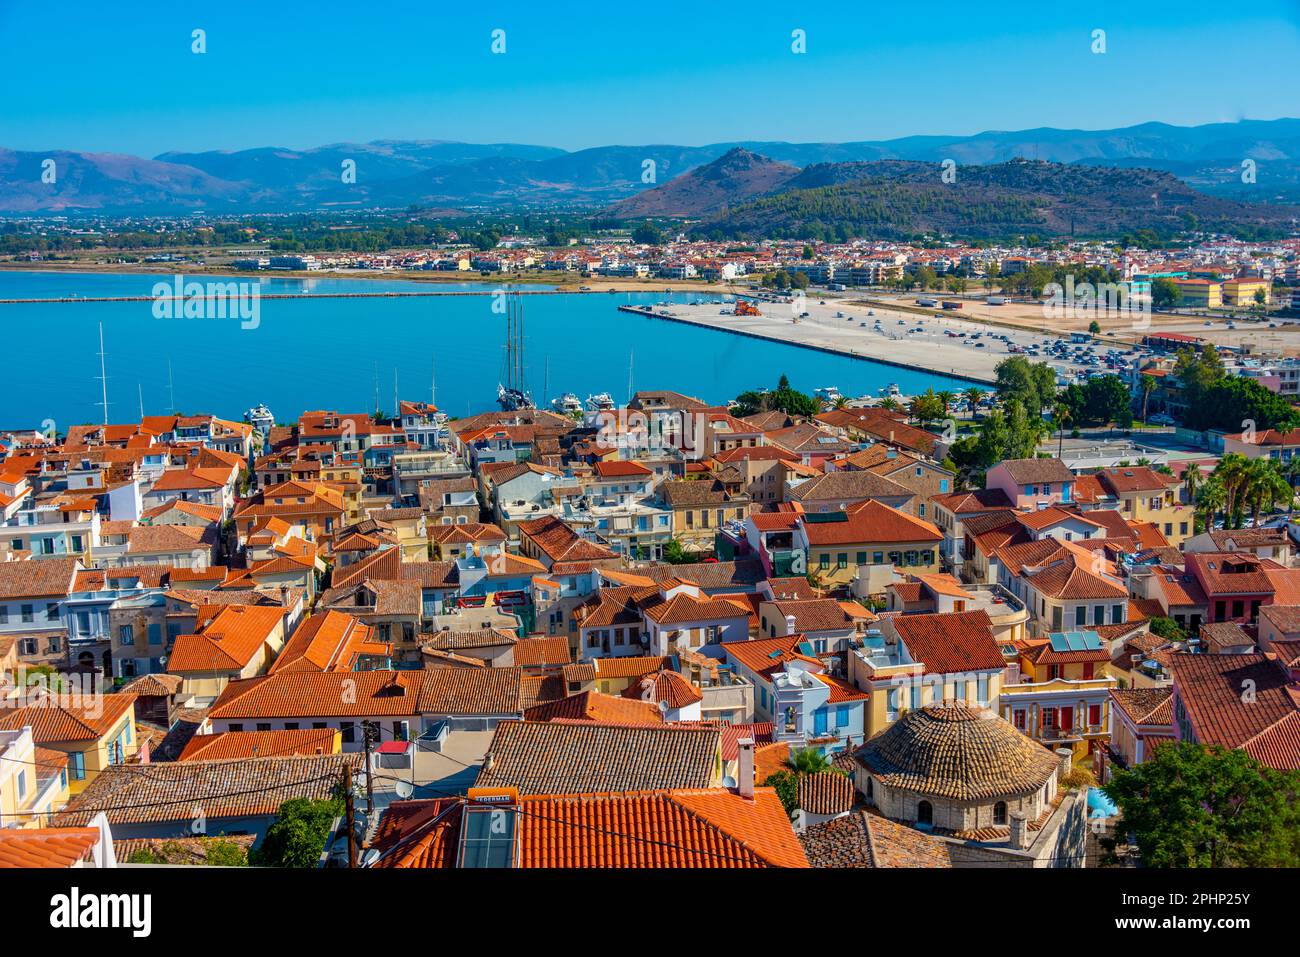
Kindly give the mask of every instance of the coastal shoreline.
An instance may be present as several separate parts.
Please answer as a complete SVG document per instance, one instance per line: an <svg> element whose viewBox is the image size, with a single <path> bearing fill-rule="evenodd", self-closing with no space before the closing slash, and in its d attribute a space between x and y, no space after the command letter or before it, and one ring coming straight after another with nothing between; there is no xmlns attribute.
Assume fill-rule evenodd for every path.
<svg viewBox="0 0 1300 957"><path fill-rule="evenodd" d="M845 348L783 337L770 333L738 328L700 318L677 315L661 315L650 307L627 305L619 305L617 311L639 315L645 318L674 322L705 329L841 356L954 379L982 386L993 387L996 383L995 379L919 363L869 354Z"/></svg>

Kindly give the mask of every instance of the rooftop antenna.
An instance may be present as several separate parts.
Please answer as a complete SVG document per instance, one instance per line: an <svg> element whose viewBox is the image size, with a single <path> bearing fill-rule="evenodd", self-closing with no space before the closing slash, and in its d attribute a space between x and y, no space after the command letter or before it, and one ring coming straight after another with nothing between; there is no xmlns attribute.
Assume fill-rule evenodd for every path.
<svg viewBox="0 0 1300 957"><path fill-rule="evenodd" d="M102 389L102 398L100 404L102 405L104 418L102 423L106 426L109 424L107 390L106 359L104 349L103 331L102 322L99 322L99 355L101 367L101 373L99 377Z"/></svg>

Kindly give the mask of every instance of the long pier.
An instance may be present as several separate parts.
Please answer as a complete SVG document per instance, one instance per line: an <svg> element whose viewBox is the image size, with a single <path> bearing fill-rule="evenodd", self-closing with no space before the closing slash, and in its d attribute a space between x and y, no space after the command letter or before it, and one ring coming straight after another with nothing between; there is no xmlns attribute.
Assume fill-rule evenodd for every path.
<svg viewBox="0 0 1300 957"><path fill-rule="evenodd" d="M387 298L420 298L470 296L496 296L506 290L397 291L381 292L309 293L260 293L258 298L264 300ZM145 302L165 299L198 300L224 299L229 297L221 293L205 294L192 296L159 296L146 295L93 297L0 298L0 304L46 304L69 303ZM610 294L595 290L510 290L508 294L533 296L552 295L589 295Z"/></svg>
<svg viewBox="0 0 1300 957"><path fill-rule="evenodd" d="M874 362L914 371L926 372L983 386L995 385L995 379L956 371L862 353L851 349L785 338L772 334L736 328L676 315L662 315L649 307L623 304L618 306L619 311L638 315L647 318L680 323L697 328L708 329L730 334L851 358Z"/></svg>

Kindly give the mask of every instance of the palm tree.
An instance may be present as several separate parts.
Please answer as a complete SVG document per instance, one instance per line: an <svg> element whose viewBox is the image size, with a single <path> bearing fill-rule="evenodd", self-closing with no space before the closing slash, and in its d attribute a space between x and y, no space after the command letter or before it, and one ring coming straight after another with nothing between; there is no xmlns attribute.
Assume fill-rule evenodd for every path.
<svg viewBox="0 0 1300 957"><path fill-rule="evenodd" d="M984 396L984 390L974 387L969 387L962 394L969 404L972 421L977 420L977 406L979 402Z"/></svg>
<svg viewBox="0 0 1300 957"><path fill-rule="evenodd" d="M1057 403L1053 409L1052 413L1052 417L1057 426L1058 436L1058 459L1063 458L1063 435L1067 422L1071 421L1072 416L1069 407L1064 403Z"/></svg>
<svg viewBox="0 0 1300 957"><path fill-rule="evenodd" d="M1227 498L1224 487L1220 479L1213 475L1199 486L1194 502L1195 506L1204 513L1203 523L1206 530L1213 528L1215 514L1224 508Z"/></svg>
<svg viewBox="0 0 1300 957"><path fill-rule="evenodd" d="M1260 511L1272 511L1279 502L1293 500L1293 491L1276 464L1270 460L1261 458L1253 460L1248 469L1249 483L1246 492L1252 511L1252 527L1258 527Z"/></svg>
<svg viewBox="0 0 1300 957"><path fill-rule="evenodd" d="M822 752L812 748L803 748L792 753L788 760L788 764L798 775L809 775L830 769L831 764Z"/></svg>
<svg viewBox="0 0 1300 957"><path fill-rule="evenodd" d="M937 393L937 397L942 404L944 417L948 416L950 408L956 397L956 393L946 390Z"/></svg>
<svg viewBox="0 0 1300 957"><path fill-rule="evenodd" d="M1150 395L1155 389L1157 384L1155 378L1145 374L1140 376L1139 381L1139 389L1142 395L1142 421L1145 426L1147 422L1148 403Z"/></svg>
<svg viewBox="0 0 1300 957"><path fill-rule="evenodd" d="M1249 460L1239 453L1228 453L1220 461L1213 473L1222 485L1225 497L1224 505L1225 519L1225 527L1239 527L1241 510L1243 506L1243 495L1249 483Z"/></svg>
<svg viewBox="0 0 1300 957"><path fill-rule="evenodd" d="M1180 477L1186 488L1186 499L1188 503L1195 503L1197 487L1202 478L1202 473L1199 465L1193 462L1188 464L1182 472Z"/></svg>
<svg viewBox="0 0 1300 957"><path fill-rule="evenodd" d="M841 395L834 401L834 409L841 410L847 407L848 401L846 397Z"/></svg>
<svg viewBox="0 0 1300 957"><path fill-rule="evenodd" d="M899 402L892 396L889 396L882 401L880 405L881 408L891 411L895 411L899 410L900 406Z"/></svg>

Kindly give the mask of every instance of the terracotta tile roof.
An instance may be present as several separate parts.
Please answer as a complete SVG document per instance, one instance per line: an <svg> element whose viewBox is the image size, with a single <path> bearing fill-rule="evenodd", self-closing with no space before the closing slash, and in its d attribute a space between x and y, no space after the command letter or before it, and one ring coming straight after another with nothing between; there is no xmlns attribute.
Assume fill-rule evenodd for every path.
<svg viewBox="0 0 1300 957"><path fill-rule="evenodd" d="M929 522L909 515L873 499L851 507L844 521L810 521L806 516L801 519L801 524L810 544L814 546L849 544L929 544L941 541L943 536L937 527Z"/></svg>
<svg viewBox="0 0 1300 957"><path fill-rule="evenodd" d="M1171 666L1174 690L1189 718L1198 743L1243 749L1270 766L1281 769L1300 768L1300 750L1292 733L1300 707L1300 693L1290 682L1288 673L1278 661L1262 654L1224 655L1179 653L1172 656ZM1253 690L1253 697L1243 701L1245 687Z"/></svg>
<svg viewBox="0 0 1300 957"><path fill-rule="evenodd" d="M913 660L923 665L926 673L946 674L985 670L1001 670L1006 664L993 634L991 620L983 609L969 612L938 614L900 615L890 619Z"/></svg>
<svg viewBox="0 0 1300 957"><path fill-rule="evenodd" d="M1261 616L1266 617L1283 636L1295 635L1300 632L1300 605L1275 604L1261 605L1260 612Z"/></svg>
<svg viewBox="0 0 1300 957"><path fill-rule="evenodd" d="M421 637L421 646L441 650L457 650L511 646L517 647L519 640L515 635L497 628L488 627L470 631L441 631Z"/></svg>
<svg viewBox="0 0 1300 957"><path fill-rule="evenodd" d="M838 601L825 598L814 598L805 600L783 600L770 603L783 625L789 617L794 616L794 631L800 633L823 631L834 631L855 630L856 620L848 615Z"/></svg>
<svg viewBox="0 0 1300 957"><path fill-rule="evenodd" d="M1151 725L1172 726L1173 721L1172 700L1172 687L1146 688L1111 689L1110 694L1112 700L1130 719L1136 725Z"/></svg>
<svg viewBox="0 0 1300 957"><path fill-rule="evenodd" d="M845 471L841 470L823 474L794 486L787 495L787 500L802 502L825 501L846 504L874 498L912 498L915 493L894 481L870 471Z"/></svg>
<svg viewBox="0 0 1300 957"><path fill-rule="evenodd" d="M755 742L756 748L773 742L773 725L769 722L761 723L735 724L725 724L722 729L722 757L724 761L734 761L738 759L739 753L738 742L743 739L748 738Z"/></svg>
<svg viewBox="0 0 1300 957"><path fill-rule="evenodd" d="M697 598L687 593L679 593L665 600L650 600L642 603L641 607L645 616L661 625L671 625L740 618L748 618L748 611L740 608L728 601L709 597Z"/></svg>
<svg viewBox="0 0 1300 957"><path fill-rule="evenodd" d="M716 727L628 727L607 725L544 723L508 721L498 724L489 750L490 760L485 762L475 785L481 787L516 787L522 794L621 791L684 787L705 788L716 783L722 735Z"/></svg>
<svg viewBox="0 0 1300 957"><path fill-rule="evenodd" d="M527 721L584 721L602 724L635 725L663 725L664 719L655 703L639 700L629 700L628 696L608 695L593 691L585 691L559 700L537 705L526 710L523 717Z"/></svg>
<svg viewBox="0 0 1300 957"><path fill-rule="evenodd" d="M226 760L150 763L145 774L137 765L116 765L106 768L54 820L59 827L85 826L98 812L105 812L111 825L188 821L201 812L207 820L275 814L283 802L295 798L321 799L329 797L344 779L360 766L361 754L246 758Z"/></svg>
<svg viewBox="0 0 1300 957"><path fill-rule="evenodd" d="M99 829L88 827L59 827L55 828L0 828L0 868L69 868L93 857L93 850L100 837Z"/></svg>
<svg viewBox="0 0 1300 957"><path fill-rule="evenodd" d="M1208 596L1250 594L1272 594L1275 590L1273 584L1265 573L1265 568L1277 566L1247 553L1190 553L1185 556L1187 570L1194 572Z"/></svg>
<svg viewBox="0 0 1300 957"><path fill-rule="evenodd" d="M148 697L169 697L175 694L181 689L184 679L179 676L166 673L155 673L140 676L129 682L120 689L120 693Z"/></svg>
<svg viewBox="0 0 1300 957"><path fill-rule="evenodd" d="M168 671L178 673L241 670L248 665L259 652L266 648L275 629L283 624L285 609L279 606L243 605L201 606L197 617L198 634L177 636L168 663Z"/></svg>
<svg viewBox="0 0 1300 957"><path fill-rule="evenodd" d="M1013 482L1018 485L1051 483L1072 482L1075 477L1071 471L1059 458L1033 458L1025 459L1004 460L995 467L1004 469Z"/></svg>
<svg viewBox="0 0 1300 957"><path fill-rule="evenodd" d="M632 682L623 693L622 697L648 703L658 711L658 705L662 704L671 709L679 709L703 700L703 694L683 676L672 670L665 669L653 674L646 675Z"/></svg>
<svg viewBox="0 0 1300 957"><path fill-rule="evenodd" d="M270 674L286 671L351 671L359 656L367 654L386 657L391 653L391 645L375 641L373 628L346 614L332 610L310 616L301 621L269 669Z"/></svg>
<svg viewBox="0 0 1300 957"><path fill-rule="evenodd" d="M951 868L953 864L949 842L868 811L859 811L849 815L809 827L800 836L811 865L815 867L839 868Z"/></svg>
<svg viewBox="0 0 1300 957"><path fill-rule="evenodd" d="M835 771L823 771L803 776L798 780L798 807L811 814L827 815L844 813L852 809L855 797L852 780L846 775Z"/></svg>
<svg viewBox="0 0 1300 957"><path fill-rule="evenodd" d="M696 585L707 592L722 589L749 589L765 577L760 561L752 559L733 562L706 562L683 565L655 565L637 569L637 573L657 582L670 578Z"/></svg>
<svg viewBox="0 0 1300 957"><path fill-rule="evenodd" d="M1017 731L1011 724L992 712L959 706L929 707L910 711L854 752L856 760L889 788L963 801L1019 796L1035 792L1056 772L1059 762L1054 754Z"/></svg>
<svg viewBox="0 0 1300 957"><path fill-rule="evenodd" d="M338 753L339 731L332 729L300 729L296 730L230 732L194 736L190 738L176 760L182 761L325 754Z"/></svg>
<svg viewBox="0 0 1300 957"><path fill-rule="evenodd" d="M550 637L540 636L532 636L517 640L514 649L514 664L523 667L558 667L571 661L571 653L567 639L563 636Z"/></svg>
<svg viewBox="0 0 1300 957"><path fill-rule="evenodd" d="M73 584L75 571L79 563L75 558L41 558L22 561L0 562L0 599L17 599L21 598L67 596Z"/></svg>
<svg viewBox="0 0 1300 957"><path fill-rule="evenodd" d="M672 658L668 656L621 656L598 658L593 662L597 679L637 678L672 666Z"/></svg>
<svg viewBox="0 0 1300 957"><path fill-rule="evenodd" d="M523 796L516 807L519 823L519 857L514 866L525 868L664 868L807 867L807 859L773 790L757 787L752 802L726 790L664 790L623 793L589 793ZM376 867L454 867L465 811L460 802L443 801L399 802L389 806L372 847L384 853Z"/></svg>
<svg viewBox="0 0 1300 957"><path fill-rule="evenodd" d="M995 488L935 495L931 496L930 501L946 509L955 515L961 516L991 511L1010 510L1014 504L1008 496L1000 489Z"/></svg>
<svg viewBox="0 0 1300 957"><path fill-rule="evenodd" d="M1096 474L1101 484L1113 494L1118 495L1134 492L1148 492L1163 493L1168 486L1160 474L1147 466L1103 468Z"/></svg>
<svg viewBox="0 0 1300 957"><path fill-rule="evenodd" d="M20 729L26 725L32 726L34 743L40 744L97 740L112 731L126 714L132 711L135 701L134 694L120 693L98 695L57 694L47 693L28 696L25 703L7 700L0 704L0 731Z"/></svg>
<svg viewBox="0 0 1300 957"><path fill-rule="evenodd" d="M517 523L517 528L521 537L527 536L551 561L590 561L614 558L615 554L608 548L583 538L565 522L555 517L546 517Z"/></svg>

